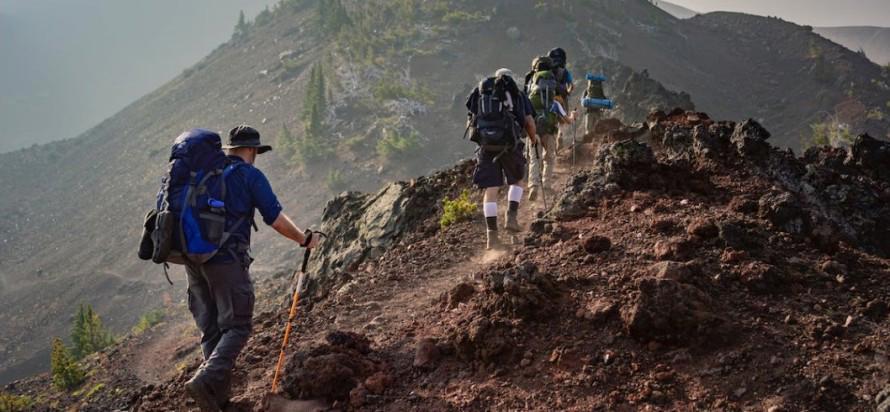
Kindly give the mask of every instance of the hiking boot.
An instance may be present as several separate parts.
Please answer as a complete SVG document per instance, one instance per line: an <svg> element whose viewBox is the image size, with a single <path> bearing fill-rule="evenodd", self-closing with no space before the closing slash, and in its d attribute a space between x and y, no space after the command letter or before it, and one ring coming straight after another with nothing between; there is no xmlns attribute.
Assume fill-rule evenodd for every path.
<svg viewBox="0 0 890 412"><path fill-rule="evenodd" d="M196 376L186 383L186 392L196 403L199 409L203 412L221 412L216 399L205 384L200 380Z"/></svg>
<svg viewBox="0 0 890 412"><path fill-rule="evenodd" d="M498 230L487 230L487 243L486 250L498 250L503 248L503 245L500 240L498 234Z"/></svg>
<svg viewBox="0 0 890 412"><path fill-rule="evenodd" d="M531 201L536 201L538 197L538 191L537 187L533 187L529 190L528 195L528 200Z"/></svg>
<svg viewBox="0 0 890 412"><path fill-rule="evenodd" d="M518 212L516 211L510 211L508 210L506 214L505 225L505 229L510 232L521 232L522 230L518 222L517 218Z"/></svg>

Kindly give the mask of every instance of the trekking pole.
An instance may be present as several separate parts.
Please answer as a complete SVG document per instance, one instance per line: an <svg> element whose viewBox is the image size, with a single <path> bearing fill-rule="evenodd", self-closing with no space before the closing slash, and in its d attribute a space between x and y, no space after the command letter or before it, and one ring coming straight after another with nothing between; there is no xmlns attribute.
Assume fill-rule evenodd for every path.
<svg viewBox="0 0 890 412"><path fill-rule="evenodd" d="M574 175L574 171L576 159L576 140L577 120L573 114L573 120L572 124L573 128L572 144L571 148L572 152L572 162L571 171ZM574 112L575 116L577 113L577 109Z"/></svg>
<svg viewBox="0 0 890 412"><path fill-rule="evenodd" d="M534 145L536 161L537 161L539 167L539 171L538 182L540 186L541 194L544 205L545 210L549 209L548 208L546 196L546 190L543 184L543 162L541 158L539 146L536 142Z"/></svg>
<svg viewBox="0 0 890 412"><path fill-rule="evenodd" d="M297 310L299 303L299 294L303 287L303 284L307 275L307 268L312 249L306 248L296 286L292 296L292 303L286 325L285 331L281 348L273 377L271 392L276 393L278 389L278 384L281 370L284 364L286 349L288 345L293 322L296 316ZM320 232L314 232L307 230L308 236L317 235L325 237L327 236Z"/></svg>

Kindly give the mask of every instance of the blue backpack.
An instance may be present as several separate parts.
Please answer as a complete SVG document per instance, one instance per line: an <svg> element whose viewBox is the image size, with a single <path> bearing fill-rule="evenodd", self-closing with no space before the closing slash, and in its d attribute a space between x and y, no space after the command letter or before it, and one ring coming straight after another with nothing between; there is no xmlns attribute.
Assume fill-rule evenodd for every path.
<svg viewBox="0 0 890 412"><path fill-rule="evenodd" d="M168 173L162 180L153 217L151 211L146 218L143 244L148 243L145 236L150 236L151 261L160 264L197 264L205 263L214 256L226 242L233 231L245 222L246 216L240 218L232 225L226 226L226 178L243 163L229 161L223 151L219 134L205 129L192 129L177 137L172 147ZM146 259L148 253L140 245L140 258Z"/></svg>

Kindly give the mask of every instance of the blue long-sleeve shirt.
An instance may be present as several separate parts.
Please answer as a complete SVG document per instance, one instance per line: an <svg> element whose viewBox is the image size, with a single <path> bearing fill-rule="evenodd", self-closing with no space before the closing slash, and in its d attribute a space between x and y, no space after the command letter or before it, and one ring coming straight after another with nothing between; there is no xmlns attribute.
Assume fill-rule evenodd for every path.
<svg viewBox="0 0 890 412"><path fill-rule="evenodd" d="M236 259L243 260L247 251L238 245L249 246L250 242L251 227L256 211L259 211L264 223L270 225L276 220L283 209L265 175L257 168L244 162L239 156L228 156L229 161L240 163L231 173L226 180L226 231L233 233L217 254L207 263L231 263ZM232 227L237 223L239 227Z"/></svg>

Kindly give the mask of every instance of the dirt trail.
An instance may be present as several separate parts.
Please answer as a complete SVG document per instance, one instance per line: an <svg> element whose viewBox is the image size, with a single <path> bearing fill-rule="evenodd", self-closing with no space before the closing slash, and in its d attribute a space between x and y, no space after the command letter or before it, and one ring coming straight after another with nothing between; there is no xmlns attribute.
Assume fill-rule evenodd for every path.
<svg viewBox="0 0 890 412"><path fill-rule="evenodd" d="M360 291L354 294L352 299L343 299L342 314L336 317L335 325L338 330L352 330L366 332L370 329L392 329L413 321L429 308L436 305L436 301L446 292L462 281L473 281L473 275L492 263L523 247L521 244L510 245L510 236L501 232L502 241L508 244L506 250L492 251L485 250L484 232L480 229L471 234L469 240L470 254L459 259L449 266L425 272L420 276L399 281L396 288L359 286ZM542 199L535 202L527 201L527 190L520 208L519 219L520 223L526 230L538 213L544 211ZM559 159L558 165L554 174L555 182L551 187L558 192L562 188L569 174L569 170L563 166L571 159ZM553 204L552 194L547 200L549 207ZM521 242L521 234L517 238L517 242ZM504 202L499 202L502 210Z"/></svg>

